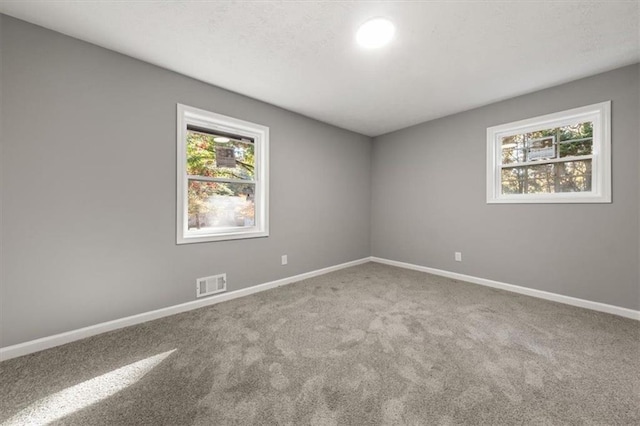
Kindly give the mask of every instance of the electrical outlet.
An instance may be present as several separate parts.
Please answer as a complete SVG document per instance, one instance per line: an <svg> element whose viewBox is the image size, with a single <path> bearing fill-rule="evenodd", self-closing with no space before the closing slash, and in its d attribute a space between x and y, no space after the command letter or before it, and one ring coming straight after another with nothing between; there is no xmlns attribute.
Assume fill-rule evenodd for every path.
<svg viewBox="0 0 640 426"><path fill-rule="evenodd" d="M281 264L283 265L287 265L288 263L288 257L286 254L281 256Z"/></svg>
<svg viewBox="0 0 640 426"><path fill-rule="evenodd" d="M460 252L455 252L455 261L460 262L462 262L462 253Z"/></svg>

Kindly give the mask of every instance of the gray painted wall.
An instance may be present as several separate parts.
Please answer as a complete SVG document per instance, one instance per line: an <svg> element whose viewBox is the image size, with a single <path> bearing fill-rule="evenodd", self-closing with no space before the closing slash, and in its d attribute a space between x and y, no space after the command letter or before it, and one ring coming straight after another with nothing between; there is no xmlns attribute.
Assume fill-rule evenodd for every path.
<svg viewBox="0 0 640 426"><path fill-rule="evenodd" d="M0 252L0 347L6 346L194 299L194 278L221 272L228 273L230 291L372 255L448 270L635 309L640 307L638 281L640 252L639 177L639 67L632 66L398 131L373 139L351 133L0 14ZM270 220L270 238L176 246L175 239L175 104L179 102L266 125L271 129ZM610 99L613 103L613 203L592 205L487 205L485 201L485 127ZM453 251L463 251L463 263L453 262ZM289 266L280 266L280 254L289 254Z"/></svg>
<svg viewBox="0 0 640 426"><path fill-rule="evenodd" d="M639 161L639 66L635 65L422 124L375 138L372 165L372 255L381 257L446 270L633 309L640 309L639 270L639 196L638 191ZM599 102L612 99L612 156L613 204L588 204L488 205L485 201L486 177L486 127ZM454 251L462 251L463 263L454 262Z"/></svg>
<svg viewBox="0 0 640 426"><path fill-rule="evenodd" d="M370 252L370 139L177 74L107 50L2 15L2 156L2 228L1 347L195 299L195 278L226 271L230 291L369 256ZM175 238L176 166L176 103L182 103L270 126L270 234L268 238L176 246ZM280 266L280 254L289 254L289 266Z"/></svg>

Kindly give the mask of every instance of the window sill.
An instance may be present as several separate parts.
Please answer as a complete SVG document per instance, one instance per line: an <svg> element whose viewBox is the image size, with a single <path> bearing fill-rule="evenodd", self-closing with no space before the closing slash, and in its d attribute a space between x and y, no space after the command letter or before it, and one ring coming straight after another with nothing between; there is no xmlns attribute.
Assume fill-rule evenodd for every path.
<svg viewBox="0 0 640 426"><path fill-rule="evenodd" d="M539 204L560 204L562 203L567 204L580 203L584 204L599 203L611 203L612 201L610 196L592 194L578 193L574 193L569 195L565 194L559 194L556 196L551 196L547 195L543 196L525 196L521 195L511 196L503 196L496 198L487 198L487 204L530 204L534 203Z"/></svg>
<svg viewBox="0 0 640 426"><path fill-rule="evenodd" d="M252 231L238 232L207 234L193 234L184 236L179 234L177 237L177 244L181 244L200 243L233 240L244 239L261 238L268 237L269 235L268 231L262 231L250 230Z"/></svg>

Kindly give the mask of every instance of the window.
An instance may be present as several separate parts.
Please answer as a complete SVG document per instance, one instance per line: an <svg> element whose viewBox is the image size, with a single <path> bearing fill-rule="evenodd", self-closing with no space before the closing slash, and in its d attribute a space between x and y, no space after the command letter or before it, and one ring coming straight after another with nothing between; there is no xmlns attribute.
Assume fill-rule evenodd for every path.
<svg viewBox="0 0 640 426"><path fill-rule="evenodd" d="M487 128L487 203L611 203L610 110L610 101L494 127Z"/></svg>
<svg viewBox="0 0 640 426"><path fill-rule="evenodd" d="M268 236L268 149L269 131L268 127L178 104L177 113L177 244L260 237Z"/></svg>

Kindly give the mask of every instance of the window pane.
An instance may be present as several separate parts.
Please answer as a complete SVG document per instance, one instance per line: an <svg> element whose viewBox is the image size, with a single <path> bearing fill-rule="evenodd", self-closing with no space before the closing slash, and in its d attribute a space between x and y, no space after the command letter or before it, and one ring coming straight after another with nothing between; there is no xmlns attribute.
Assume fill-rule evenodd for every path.
<svg viewBox="0 0 640 426"><path fill-rule="evenodd" d="M527 179L525 187L526 193L550 193L554 192L554 164L542 164L527 167Z"/></svg>
<svg viewBox="0 0 640 426"><path fill-rule="evenodd" d="M502 191L506 194L525 194L548 193L555 192L555 187L554 164L541 164L537 165L527 166L506 168L502 170Z"/></svg>
<svg viewBox="0 0 640 426"><path fill-rule="evenodd" d="M192 175L234 179L253 180L255 167L254 144L250 141L245 141L224 136L212 135L188 130L186 147L187 155L187 174ZM216 142L222 140L227 142Z"/></svg>
<svg viewBox="0 0 640 426"><path fill-rule="evenodd" d="M559 157L573 156L590 155L593 153L593 123L589 121L566 126L559 128Z"/></svg>
<svg viewBox="0 0 640 426"><path fill-rule="evenodd" d="M246 227L255 225L255 206L254 202L255 184L251 183L226 183L189 180L188 187L188 229L206 229L226 227Z"/></svg>
<svg viewBox="0 0 640 426"><path fill-rule="evenodd" d="M503 194L532 194L562 192L576 192L591 191L591 159L586 160L560 163L554 163L504 168L503 167L501 176L502 180L502 190Z"/></svg>
<svg viewBox="0 0 640 426"><path fill-rule="evenodd" d="M502 194L522 194L524 190L524 185L523 181L513 180L502 180Z"/></svg>
<svg viewBox="0 0 640 426"><path fill-rule="evenodd" d="M589 121L570 125L545 129L503 137L501 141L502 164L513 164L525 162L541 161L569 156L591 155L593 151L593 123Z"/></svg>
<svg viewBox="0 0 640 426"><path fill-rule="evenodd" d="M511 148L502 148L502 164L510 164L514 163L523 162L525 157L525 152L523 149Z"/></svg>
<svg viewBox="0 0 640 426"><path fill-rule="evenodd" d="M524 178L525 174L525 168L523 167L513 167L509 168L506 168L502 169L502 179L505 180L521 180Z"/></svg>
<svg viewBox="0 0 640 426"><path fill-rule="evenodd" d="M591 155L593 152L593 141L590 137L589 139L584 139L572 141L565 141L560 143L559 148L560 153L560 157L572 156Z"/></svg>
<svg viewBox="0 0 640 426"><path fill-rule="evenodd" d="M556 192L578 192L591 191L592 181L592 162L589 158L589 160L560 163L557 166L558 170L559 182Z"/></svg>
<svg viewBox="0 0 640 426"><path fill-rule="evenodd" d="M515 167L509 168L502 169L502 192L505 194L514 194L523 193L524 189L525 170L521 167Z"/></svg>
<svg viewBox="0 0 640 426"><path fill-rule="evenodd" d="M553 178L554 168L554 164L541 164L539 165L534 165L527 167L527 175L528 179L546 179Z"/></svg>
<svg viewBox="0 0 640 426"><path fill-rule="evenodd" d="M554 189L554 184L553 180L547 179L529 179L526 184L525 192L530 194L549 193L553 193L555 188Z"/></svg>
<svg viewBox="0 0 640 426"><path fill-rule="evenodd" d="M519 149L524 149L525 145L524 134L518 134L516 135L507 136L502 138L502 149L514 148Z"/></svg>
<svg viewBox="0 0 640 426"><path fill-rule="evenodd" d="M552 136L547 136L535 138L532 138L527 141L526 160L529 161L536 161L555 158L556 157L555 144L555 136L551 135Z"/></svg>
<svg viewBox="0 0 640 426"><path fill-rule="evenodd" d="M589 138L593 138L593 122L587 121L571 125L565 126L558 128L560 135L559 141L561 142L566 141L578 139Z"/></svg>

